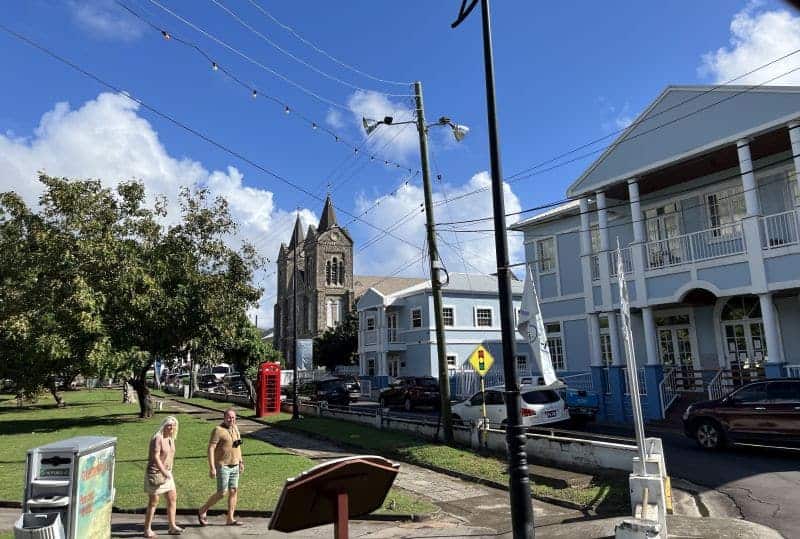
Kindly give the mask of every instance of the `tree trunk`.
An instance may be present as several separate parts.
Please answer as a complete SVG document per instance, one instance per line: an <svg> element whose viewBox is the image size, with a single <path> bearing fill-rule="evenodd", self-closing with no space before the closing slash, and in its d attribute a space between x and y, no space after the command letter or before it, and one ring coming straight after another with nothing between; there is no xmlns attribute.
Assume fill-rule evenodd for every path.
<svg viewBox="0 0 800 539"><path fill-rule="evenodd" d="M146 373L150 366L148 363L140 372L137 378L134 379L133 386L136 391L138 397L140 409L140 418L151 418L153 415L153 409L151 395L146 383Z"/></svg>
<svg viewBox="0 0 800 539"><path fill-rule="evenodd" d="M256 391L252 380L243 373L242 374L244 377L247 389L251 407L255 407L256 405L257 392Z"/></svg>
<svg viewBox="0 0 800 539"><path fill-rule="evenodd" d="M61 408L66 406L62 396L58 392L57 386L55 380L51 381L49 389L56 403L57 407Z"/></svg>
<svg viewBox="0 0 800 539"><path fill-rule="evenodd" d="M136 394L131 383L125 378L122 385L123 397L123 404L133 404L137 403Z"/></svg>

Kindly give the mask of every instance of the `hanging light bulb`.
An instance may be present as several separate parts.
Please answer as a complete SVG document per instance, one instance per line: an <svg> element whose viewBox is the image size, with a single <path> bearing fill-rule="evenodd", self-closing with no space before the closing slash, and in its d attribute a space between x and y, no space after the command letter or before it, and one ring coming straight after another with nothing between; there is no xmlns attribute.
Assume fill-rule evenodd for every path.
<svg viewBox="0 0 800 539"><path fill-rule="evenodd" d="M162 36L163 36L165 40L169 40L171 37L171 35L165 30L161 30Z"/></svg>
<svg viewBox="0 0 800 539"><path fill-rule="evenodd" d="M339 138L338 135L335 135L335 141L338 142L339 142Z"/></svg>
<svg viewBox="0 0 800 539"><path fill-rule="evenodd" d="M312 122L312 128L313 130L317 130L317 124Z"/></svg>
<svg viewBox="0 0 800 539"><path fill-rule="evenodd" d="M373 161L374 161L375 157L374 156L370 156L370 160Z"/></svg>
<svg viewBox="0 0 800 539"><path fill-rule="evenodd" d="M354 153L358 153L358 151L359 151L357 147L355 148L354 149Z"/></svg>
<svg viewBox="0 0 800 539"><path fill-rule="evenodd" d="M290 109L287 104L284 110L285 114L290 114Z"/></svg>
<svg viewBox="0 0 800 539"><path fill-rule="evenodd" d="M252 97L255 98L256 98L258 94L256 89L253 89L252 92Z"/></svg>
<svg viewBox="0 0 800 539"><path fill-rule="evenodd" d="M389 161L387 159L386 161L385 159L384 163L387 167L389 165Z"/></svg>
<svg viewBox="0 0 800 539"><path fill-rule="evenodd" d="M216 62L212 62L212 69L213 71L217 71L219 68L218 64Z"/></svg>

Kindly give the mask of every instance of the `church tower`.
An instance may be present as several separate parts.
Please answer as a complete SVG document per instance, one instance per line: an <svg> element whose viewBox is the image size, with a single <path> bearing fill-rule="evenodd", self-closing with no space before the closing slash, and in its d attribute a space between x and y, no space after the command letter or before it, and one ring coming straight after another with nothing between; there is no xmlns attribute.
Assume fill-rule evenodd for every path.
<svg viewBox="0 0 800 539"><path fill-rule="evenodd" d="M286 364L290 366L293 352L294 324L296 319L298 339L309 339L319 336L327 329L338 325L354 306L353 281L353 241L346 229L339 227L331 198L327 195L318 227L310 225L304 235L298 215L288 248L282 243L277 260L277 298L274 310L274 345L287 360ZM297 282L296 303L293 280L296 276ZM296 308L296 318L292 313Z"/></svg>

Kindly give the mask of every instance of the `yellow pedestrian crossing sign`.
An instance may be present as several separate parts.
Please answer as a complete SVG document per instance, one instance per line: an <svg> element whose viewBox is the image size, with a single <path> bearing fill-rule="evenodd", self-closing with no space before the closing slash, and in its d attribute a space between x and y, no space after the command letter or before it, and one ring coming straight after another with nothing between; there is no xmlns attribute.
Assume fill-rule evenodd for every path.
<svg viewBox="0 0 800 539"><path fill-rule="evenodd" d="M487 349L480 344L469 357L469 363L478 374L482 377L486 374L494 363L494 359Z"/></svg>

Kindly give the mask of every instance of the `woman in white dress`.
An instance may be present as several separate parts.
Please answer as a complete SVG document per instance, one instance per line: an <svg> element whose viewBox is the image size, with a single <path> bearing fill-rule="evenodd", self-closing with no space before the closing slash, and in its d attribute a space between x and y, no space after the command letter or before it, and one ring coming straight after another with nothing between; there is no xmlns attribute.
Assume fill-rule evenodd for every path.
<svg viewBox="0 0 800 539"><path fill-rule="evenodd" d="M165 494L167 502L167 515L170 535L179 535L184 530L175 523L177 492L172 473L175 451L175 443L178 432L178 420L173 416L168 416L162 423L151 439L149 449L149 455L145 478L144 487L149 496L144 526L144 537L149 538L157 537L151 527L155 511L161 494Z"/></svg>

